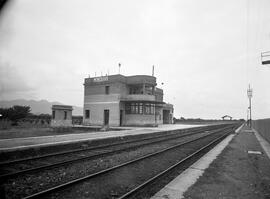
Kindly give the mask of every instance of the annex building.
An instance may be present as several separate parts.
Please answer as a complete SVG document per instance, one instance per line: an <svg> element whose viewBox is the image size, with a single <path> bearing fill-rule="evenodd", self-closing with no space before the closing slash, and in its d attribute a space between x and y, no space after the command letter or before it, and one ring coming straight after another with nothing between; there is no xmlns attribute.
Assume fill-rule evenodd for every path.
<svg viewBox="0 0 270 199"><path fill-rule="evenodd" d="M85 78L84 85L84 110L83 123L86 125L98 125L121 126L155 126L159 124L170 124L173 120L173 105L163 102L163 90L156 87L156 77L146 75L124 76L120 74L115 75L104 76L89 78Z"/></svg>

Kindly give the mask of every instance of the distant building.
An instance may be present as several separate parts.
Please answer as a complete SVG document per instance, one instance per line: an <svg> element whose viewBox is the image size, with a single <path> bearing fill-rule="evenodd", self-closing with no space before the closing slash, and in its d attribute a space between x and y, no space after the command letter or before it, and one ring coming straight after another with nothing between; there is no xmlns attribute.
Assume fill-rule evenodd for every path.
<svg viewBox="0 0 270 199"><path fill-rule="evenodd" d="M226 115L221 118L224 120L232 120L232 117L228 115Z"/></svg>
<svg viewBox="0 0 270 199"><path fill-rule="evenodd" d="M72 106L62 105L53 105L52 108L52 115L51 126L54 127L71 127L72 125Z"/></svg>
<svg viewBox="0 0 270 199"><path fill-rule="evenodd" d="M87 125L99 125L122 126L153 126L164 123L169 124L173 122L173 105L163 102L163 90L156 87L156 77L144 75L124 76L119 74L119 75L104 76L89 78L85 78L84 87L84 108L83 123Z"/></svg>

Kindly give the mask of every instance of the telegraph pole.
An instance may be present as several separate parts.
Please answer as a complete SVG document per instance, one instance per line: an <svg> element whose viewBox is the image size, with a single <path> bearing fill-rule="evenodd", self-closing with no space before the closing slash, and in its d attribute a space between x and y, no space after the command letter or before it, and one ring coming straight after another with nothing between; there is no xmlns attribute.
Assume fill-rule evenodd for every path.
<svg viewBox="0 0 270 199"><path fill-rule="evenodd" d="M249 123L250 129L252 127L252 123L251 110L251 100L253 91L250 87L250 83L249 86L247 90L247 95L249 99L249 117L250 115L249 119Z"/></svg>
<svg viewBox="0 0 270 199"><path fill-rule="evenodd" d="M118 64L119 69L118 74L120 74L121 63Z"/></svg>
<svg viewBox="0 0 270 199"><path fill-rule="evenodd" d="M249 119L249 109L247 109L247 120L246 120L248 123Z"/></svg>

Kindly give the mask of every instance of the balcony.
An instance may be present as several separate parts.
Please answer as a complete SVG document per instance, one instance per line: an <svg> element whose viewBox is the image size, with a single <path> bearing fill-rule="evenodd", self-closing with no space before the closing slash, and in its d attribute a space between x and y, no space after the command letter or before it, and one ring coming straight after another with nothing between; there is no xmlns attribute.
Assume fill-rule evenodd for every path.
<svg viewBox="0 0 270 199"><path fill-rule="evenodd" d="M156 86L157 85L156 82L156 77L152 76L144 75L136 75L134 76L129 76L125 79L127 79L127 84L132 85L137 84L141 84L143 83L148 84L152 86Z"/></svg>
<svg viewBox="0 0 270 199"><path fill-rule="evenodd" d="M145 95L141 94L130 94L132 95L127 95L124 97L120 99L123 101L145 101L149 102L151 101L155 101L155 97L154 95L150 95L146 94Z"/></svg>

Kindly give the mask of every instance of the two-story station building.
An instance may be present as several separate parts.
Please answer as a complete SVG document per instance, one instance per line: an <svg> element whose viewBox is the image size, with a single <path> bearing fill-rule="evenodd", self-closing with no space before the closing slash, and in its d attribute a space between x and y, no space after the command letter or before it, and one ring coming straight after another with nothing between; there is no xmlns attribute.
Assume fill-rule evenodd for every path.
<svg viewBox="0 0 270 199"><path fill-rule="evenodd" d="M89 78L85 78L84 87L84 114L83 121L85 125L98 125L121 126L155 126L159 124L170 124L173 120L173 105L163 102L163 90L156 87L156 77L144 75L124 76L119 74L117 75L104 76Z"/></svg>

